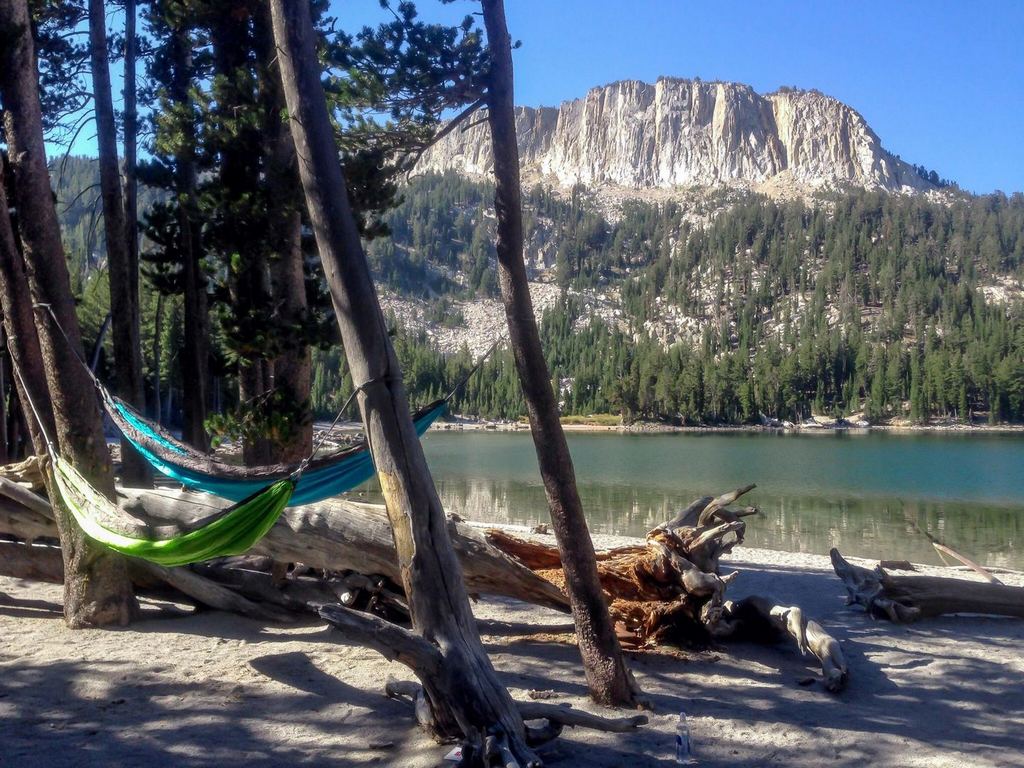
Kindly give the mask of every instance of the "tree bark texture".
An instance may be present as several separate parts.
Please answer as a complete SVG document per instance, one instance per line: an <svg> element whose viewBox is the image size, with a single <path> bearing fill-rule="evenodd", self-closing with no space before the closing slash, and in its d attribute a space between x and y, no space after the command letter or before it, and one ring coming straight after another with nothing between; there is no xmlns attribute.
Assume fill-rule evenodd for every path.
<svg viewBox="0 0 1024 768"><path fill-rule="evenodd" d="M502 0L483 0L482 5L491 58L491 74L488 85L487 100L494 161L499 283L507 317L511 343L529 415L530 425L573 611L579 645L591 696L600 703L624 706L638 706L640 691L625 663L598 576L594 550L576 485L573 464L560 422L558 409L535 318L524 261L520 175L513 98L513 76L511 46Z"/></svg>
<svg viewBox="0 0 1024 768"><path fill-rule="evenodd" d="M216 111L220 129L217 149L221 192L217 229L218 246L230 255L228 287L231 295L231 309L243 338L240 342L247 345L257 326L263 325L271 303L268 268L264 244L254 244L250 199L257 194L260 183L258 158L254 157L251 127L233 123L238 114L257 109L256 96L250 70L250 53L254 45L248 10L240 11L230 4L217 5L212 17L211 34L214 55ZM238 376L239 400L242 407L257 406L271 388L270 364L264 355L266 344L257 344L239 350ZM271 441L262 434L243 436L243 460L249 466L275 463Z"/></svg>
<svg viewBox="0 0 1024 768"><path fill-rule="evenodd" d="M207 279L203 266L201 228L196 205L197 183L195 121L185 120L181 126L184 136L175 158L175 183L178 200L179 234L182 258L184 331L183 347L181 351L183 432L183 440L200 450L209 450L209 440L205 425L209 403L209 331ZM192 112L192 100L189 92L194 76L192 49L193 39L183 20L174 31L171 43L172 76L170 99L180 110Z"/></svg>
<svg viewBox="0 0 1024 768"><path fill-rule="evenodd" d="M121 397L142 412L145 408L141 355L138 263L130 244L123 199L117 147L117 134L112 97L103 0L89 0L89 35L101 192L110 292L116 390ZM152 478L149 466L126 439L121 439L122 478L125 484L132 486L151 486Z"/></svg>
<svg viewBox="0 0 1024 768"><path fill-rule="evenodd" d="M5 132L9 143L21 237L29 288L8 285L16 302L34 301L49 304L70 338L73 350L45 314L36 323L42 366L46 378L60 452L100 489L112 494L114 480L102 431L99 411L92 384L75 355L81 355L81 342L46 162L38 87L38 71L25 0L0 3L0 33L7 42L0 50L0 95L5 113ZM137 608L123 559L88 541L69 516L60 511L58 521L66 574L64 597L65 621L72 627L128 623ZM34 399L45 402L47 390L32 392Z"/></svg>
<svg viewBox="0 0 1024 768"><path fill-rule="evenodd" d="M334 305L353 381L359 389L359 404L393 532L398 562L415 632L439 650L440 669L423 681L441 732L459 732L472 743L481 745L496 732L502 733L514 758L513 765L540 765L540 761L526 743L524 725L507 690L502 686L483 648L470 607L460 567L446 529L443 511L412 423L397 358L390 341L349 201L321 81L321 71L315 52L316 41L308 4L271 0L273 24L288 111L310 218Z"/></svg>
<svg viewBox="0 0 1024 768"><path fill-rule="evenodd" d="M293 419L293 431L278 441L272 463L301 461L312 449L313 425L310 409L311 367L311 350L304 333L308 312L303 252L301 241L302 219L302 191L293 139L287 123L281 118L286 107L272 33L272 23L268 15L257 28L260 35L258 42L263 76L260 81L261 96L265 117L265 150L271 285L275 318L282 346L273 363L272 385L284 403L293 406L298 417Z"/></svg>

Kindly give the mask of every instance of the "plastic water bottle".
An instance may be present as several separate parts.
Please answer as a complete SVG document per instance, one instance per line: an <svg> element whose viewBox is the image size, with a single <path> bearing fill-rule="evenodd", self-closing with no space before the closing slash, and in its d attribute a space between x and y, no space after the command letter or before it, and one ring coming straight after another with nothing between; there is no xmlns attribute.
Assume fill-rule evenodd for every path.
<svg viewBox="0 0 1024 768"><path fill-rule="evenodd" d="M685 712L681 710L676 728L675 746L676 744L676 759L679 764L695 764L697 761L693 754L689 728Z"/></svg>

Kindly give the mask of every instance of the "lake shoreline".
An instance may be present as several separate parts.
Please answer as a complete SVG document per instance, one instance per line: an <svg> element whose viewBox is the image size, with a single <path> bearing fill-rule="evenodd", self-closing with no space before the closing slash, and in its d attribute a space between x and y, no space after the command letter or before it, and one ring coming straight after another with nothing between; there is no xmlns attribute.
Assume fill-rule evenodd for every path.
<svg viewBox="0 0 1024 768"><path fill-rule="evenodd" d="M640 422L630 425L562 423L563 430L568 433L580 433L634 435L721 433L726 434L800 434L804 435L888 433L897 434L947 434L1024 435L1024 424L1000 424L996 425L955 423L931 424L881 424L866 426L845 426L839 427L822 425L818 427L796 426L791 428L771 427L760 425L704 425L684 426L670 425L653 422ZM493 432L529 432L529 426L526 422L496 421L458 417L454 419L437 421L434 428L442 431Z"/></svg>

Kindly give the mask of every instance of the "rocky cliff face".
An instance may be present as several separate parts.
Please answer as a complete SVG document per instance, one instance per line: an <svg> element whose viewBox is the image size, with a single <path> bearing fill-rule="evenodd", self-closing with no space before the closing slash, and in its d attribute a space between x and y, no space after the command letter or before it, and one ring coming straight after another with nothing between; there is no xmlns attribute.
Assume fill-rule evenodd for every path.
<svg viewBox="0 0 1024 768"><path fill-rule="evenodd" d="M812 189L839 184L896 190L923 190L932 188L909 166L888 153L861 115L841 102L818 92L786 90L762 96L746 85L661 78L653 85L637 81L624 81L591 90L584 98L564 103L558 108L517 108L517 121L521 159L525 175L546 177L562 185L611 185L637 190L729 184L765 188L780 184ZM419 170L453 170L471 175L488 174L493 166L486 123L464 131L455 131L422 157Z"/></svg>

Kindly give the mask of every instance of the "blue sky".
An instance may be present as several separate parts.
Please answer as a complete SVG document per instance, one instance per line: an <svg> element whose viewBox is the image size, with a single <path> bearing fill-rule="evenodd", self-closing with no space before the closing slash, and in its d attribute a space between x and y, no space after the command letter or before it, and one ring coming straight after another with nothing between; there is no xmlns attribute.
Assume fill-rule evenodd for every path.
<svg viewBox="0 0 1024 768"><path fill-rule="evenodd" d="M552 105L581 96L592 86L629 78L652 81L660 75L743 81L764 94L784 85L818 89L844 101L862 113L889 150L976 191L1024 191L1024 0L837 2L827 0L782 2L661 0L506 0L510 33L524 44L515 54L517 104ZM344 29L380 17L376 0L332 0L332 8ZM446 7L437 0L419 0L423 19L460 19L480 6L475 2L459 0Z"/></svg>
<svg viewBox="0 0 1024 768"><path fill-rule="evenodd" d="M887 148L913 164L922 164L974 192L1024 190L1024 0L862 0L842 2L827 0L717 0L506 0L510 32L523 45L515 53L517 104L550 106L584 95L589 88L630 77L651 82L661 75L744 82L765 94L783 85L818 89L844 101L862 113ZM341 27L350 30L385 18L377 0L330 0ZM437 0L418 0L422 19L455 22L480 8L475 0L457 0L448 6ZM74 150L94 155L95 143L87 128ZM109 23L122 24L119 13Z"/></svg>

